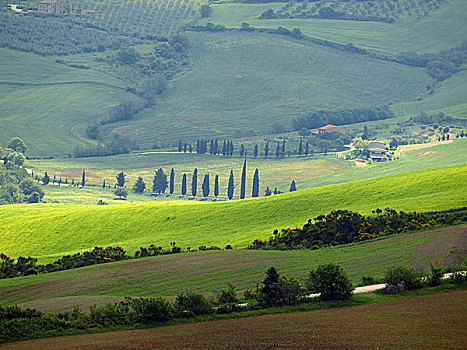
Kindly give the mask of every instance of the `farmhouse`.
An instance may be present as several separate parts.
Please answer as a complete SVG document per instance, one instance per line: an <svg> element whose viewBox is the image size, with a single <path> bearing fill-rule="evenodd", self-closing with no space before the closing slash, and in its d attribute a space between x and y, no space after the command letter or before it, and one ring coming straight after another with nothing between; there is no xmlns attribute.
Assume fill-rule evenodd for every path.
<svg viewBox="0 0 467 350"><path fill-rule="evenodd" d="M369 151L370 159L374 161L385 161L387 157L389 157L387 150L386 143L381 141L369 141Z"/></svg>
<svg viewBox="0 0 467 350"><path fill-rule="evenodd" d="M327 125L317 129L319 130L313 133L318 134L334 132L339 132L343 134L347 134L345 130L334 125Z"/></svg>
<svg viewBox="0 0 467 350"><path fill-rule="evenodd" d="M58 1L50 0L43 0L38 3L38 13L49 14L54 14L63 15L67 14L66 6L65 4Z"/></svg>

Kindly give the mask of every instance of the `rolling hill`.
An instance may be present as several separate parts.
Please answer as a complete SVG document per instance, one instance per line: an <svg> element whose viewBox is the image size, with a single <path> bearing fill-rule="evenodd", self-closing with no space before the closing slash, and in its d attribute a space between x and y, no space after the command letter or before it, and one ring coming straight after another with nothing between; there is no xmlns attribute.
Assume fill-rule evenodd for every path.
<svg viewBox="0 0 467 350"><path fill-rule="evenodd" d="M309 219L334 209L348 209L366 213L379 207L388 207L409 211L413 210L420 211L440 210L466 206L467 165L439 168L374 179L327 186L269 197L227 202L216 202L173 201L109 206L99 206L47 204L0 206L0 219L2 223L0 239L2 250L10 256L31 255L43 261L66 254L91 248L95 246L119 245L131 251L150 244L166 246L174 240L182 248L215 245L224 246L228 244L240 248L250 244L255 237L267 238L273 229L302 225Z"/></svg>

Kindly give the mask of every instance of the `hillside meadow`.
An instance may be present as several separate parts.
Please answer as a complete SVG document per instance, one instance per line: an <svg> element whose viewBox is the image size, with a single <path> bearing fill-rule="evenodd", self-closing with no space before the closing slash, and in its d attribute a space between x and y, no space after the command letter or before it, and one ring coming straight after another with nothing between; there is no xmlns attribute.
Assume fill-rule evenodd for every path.
<svg viewBox="0 0 467 350"><path fill-rule="evenodd" d="M467 165L431 169L374 179L327 186L267 197L226 202L173 201L131 204L115 206L45 204L2 206L0 210L0 219L2 223L0 245L3 251L11 256L26 255L37 257L42 261L50 260L58 256L91 248L95 246L120 245L131 251L150 244L167 246L169 242L175 241L183 248L204 245L231 245L238 248L245 247L256 237L267 238L275 228L302 225L309 219L334 209L347 209L368 213L379 207L388 207L409 211L427 211L448 209L466 206Z"/></svg>
<svg viewBox="0 0 467 350"><path fill-rule="evenodd" d="M171 81L158 104L139 113L135 120L122 122L112 125L112 129L126 135L133 135L134 140L142 147L150 147L155 139L159 142L208 138L240 137L271 134L275 122L287 130L291 129L294 118L316 109L335 110L363 107L414 100L423 92L432 79L426 74L423 68L411 67L332 49L287 37L267 34L233 32L223 33L188 33L191 46L191 68Z"/></svg>
<svg viewBox="0 0 467 350"><path fill-rule="evenodd" d="M144 297L160 295L171 299L185 289L209 296L226 286L228 282L237 286L237 291L242 292L249 288L255 289L256 283L263 279L265 271L271 266L275 266L279 273L299 280L304 279L312 267L331 262L340 264L348 274L354 284L362 283L362 276L371 276L377 280L383 277L386 270L392 266L403 265L416 267L418 271L428 272L432 263L443 267L458 266L464 261L466 255L462 252L467 243L467 226L463 225L388 237L364 242L314 250L278 251L227 250L194 252L145 258L91 266L77 269L25 277L0 280L0 305L18 303L23 307L31 307L43 310L57 310L68 309L78 306L83 310L94 303L100 304L121 299L125 296Z"/></svg>

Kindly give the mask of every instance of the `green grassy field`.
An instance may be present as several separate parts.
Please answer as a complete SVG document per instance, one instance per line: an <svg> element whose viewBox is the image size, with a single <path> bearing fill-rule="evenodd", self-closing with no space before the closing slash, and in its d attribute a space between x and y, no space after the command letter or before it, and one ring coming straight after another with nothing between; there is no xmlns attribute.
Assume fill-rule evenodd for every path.
<svg viewBox="0 0 467 350"><path fill-rule="evenodd" d="M113 206L97 206L46 204L2 206L0 210L1 229L0 244L4 252L12 256L29 255L37 257L44 261L64 254L88 249L98 245L120 245L130 250L151 244L167 246L172 240L182 247L196 247L200 245L212 245L244 247L256 237L264 238L269 236L274 228L302 225L309 219L334 209L345 208L367 213L378 207L389 207L405 210L427 211L449 209L466 205L467 165L459 166L432 169L370 180L327 186L269 197L228 202L170 201L151 203L142 203Z"/></svg>
<svg viewBox="0 0 467 350"><path fill-rule="evenodd" d="M388 162L380 163L374 163L361 167L354 167L346 168L339 172L332 174L307 180L299 184L299 188L309 188L313 187L359 180L362 180L398 174L402 174L406 172L442 167L452 165L458 165L467 164L467 139L455 139L452 143L403 152L400 159ZM288 187L282 187L283 191Z"/></svg>
<svg viewBox="0 0 467 350"><path fill-rule="evenodd" d="M140 259L100 265L48 274L10 279L0 281L0 304L20 303L24 307L36 307L46 310L53 310L72 307L77 304L84 309L90 304L107 302L126 296L147 296L160 295L171 298L186 289L212 296L220 288L225 288L227 282L235 284L239 291L255 287L257 281L262 280L265 272L271 265L275 266L281 274L299 279L305 278L311 268L324 263L333 262L341 264L349 275L353 283L361 283L361 276L372 276L376 278L382 278L386 269L399 264L416 267L421 271L428 272L431 262L443 266L457 265L463 261L466 255L452 252L464 250L467 231L466 225L390 237L367 242L317 250L281 251L266 251L232 250L199 252Z"/></svg>
<svg viewBox="0 0 467 350"><path fill-rule="evenodd" d="M119 133L132 135L141 147L151 147L154 140L158 141L184 139L238 137L269 134L275 121L290 130L293 119L314 109L343 109L414 100L424 91L431 80L422 69L369 58L359 55L346 53L285 37L251 33L190 33L192 68L169 83L166 93L158 104L139 113L137 119L112 125Z"/></svg>
<svg viewBox="0 0 467 350"><path fill-rule="evenodd" d="M28 154L36 156L63 156L73 153L74 147L78 144L94 144L85 136L85 123L103 115L108 107L118 104L122 100L133 98L133 95L125 91L127 85L112 76L91 70L87 70L72 68L56 63L50 59L31 54L4 49L0 49L0 60L5 63L0 66L0 141L4 146L11 137L18 136L24 139L29 149Z"/></svg>
<svg viewBox="0 0 467 350"><path fill-rule="evenodd" d="M223 200L227 199L227 189L230 172L233 168L235 181L238 185L240 181L243 159L239 158L227 158L218 156L176 153L151 153L143 152L140 154L122 155L106 157L79 159L45 160L33 160L28 162L28 166L34 168L35 173L41 176L47 171L49 175L65 178L70 182L74 178L76 182L81 179L82 169L85 168L88 183L99 184L105 179L107 184L111 185L112 189L103 190L99 187L89 187L81 188L50 186L46 187L46 201L58 201L62 203L78 203L95 204L99 198L111 199L116 174L123 170L127 180L127 188L131 189L138 176L142 176L146 183L147 191L151 192L154 171L161 167L168 176L172 167L175 172L175 191L172 199L179 199L181 192L181 184L182 174L186 172L188 182L190 187L193 170L198 169L199 198L201 194L201 185L205 174L210 174L211 191L209 199L213 199L214 183L215 174L219 175L219 199ZM260 194L262 197L267 186L272 189L282 186L288 187L293 179L298 182L337 173L351 167L351 163L332 156L323 156L318 155L311 157L295 157L280 159L269 158L247 159L247 197L251 196L252 181L255 169L259 168L260 180ZM168 199L164 196L158 197L137 196L130 195L129 201Z"/></svg>
<svg viewBox="0 0 467 350"><path fill-rule="evenodd" d="M244 21L254 27L273 28L280 26L290 29L299 27L303 33L309 36L345 44L350 42L359 47L367 47L371 50L392 54L409 51L413 51L421 53L438 51L462 44L467 34L466 18L467 4L464 0L450 0L442 2L439 10L432 12L426 17L419 19L402 19L393 24L378 22L365 22L342 20L308 19L275 19L261 20L257 18L263 12L271 8L276 10L282 8L286 3L248 4L243 4L224 2L212 5L214 10L212 16L202 20L201 24L208 22L238 28Z"/></svg>

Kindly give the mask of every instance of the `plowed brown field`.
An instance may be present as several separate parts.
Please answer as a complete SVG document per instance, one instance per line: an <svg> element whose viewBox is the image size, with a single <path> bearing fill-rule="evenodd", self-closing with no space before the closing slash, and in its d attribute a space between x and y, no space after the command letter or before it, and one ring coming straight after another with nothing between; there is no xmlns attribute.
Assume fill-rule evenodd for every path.
<svg viewBox="0 0 467 350"><path fill-rule="evenodd" d="M467 291L454 291L419 297L394 299L390 302L317 311L267 315L155 328L53 338L29 341L2 345L0 349L236 349L418 349L467 349Z"/></svg>

